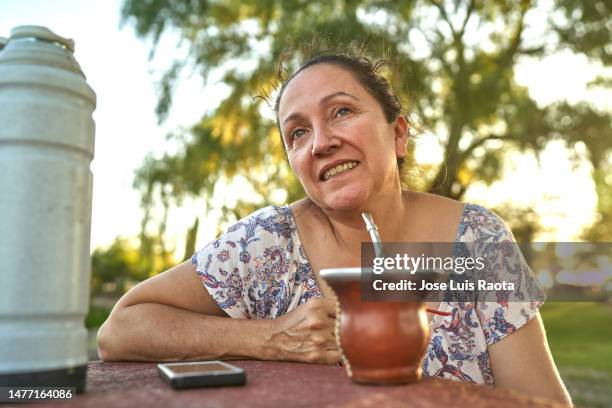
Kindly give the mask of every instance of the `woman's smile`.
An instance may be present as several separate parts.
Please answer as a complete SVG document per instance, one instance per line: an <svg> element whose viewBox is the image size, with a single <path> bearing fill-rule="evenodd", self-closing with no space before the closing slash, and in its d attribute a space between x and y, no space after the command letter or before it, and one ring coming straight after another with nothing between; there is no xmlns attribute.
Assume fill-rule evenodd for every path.
<svg viewBox="0 0 612 408"><path fill-rule="evenodd" d="M335 179L340 176L350 172L360 164L356 161L349 161L330 167L321 173L323 173L321 178L324 182L333 179Z"/></svg>

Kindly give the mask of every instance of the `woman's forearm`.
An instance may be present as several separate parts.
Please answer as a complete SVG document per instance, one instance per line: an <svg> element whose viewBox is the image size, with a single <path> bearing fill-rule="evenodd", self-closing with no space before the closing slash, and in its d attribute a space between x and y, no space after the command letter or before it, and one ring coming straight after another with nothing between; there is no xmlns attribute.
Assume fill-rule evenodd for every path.
<svg viewBox="0 0 612 408"><path fill-rule="evenodd" d="M143 303L116 309L98 331L98 348L101 359L108 361L126 360L137 361L159 361L242 358L269 359L267 353L269 349L266 344L269 339L270 320L258 320L236 319L206 315L158 303Z"/></svg>

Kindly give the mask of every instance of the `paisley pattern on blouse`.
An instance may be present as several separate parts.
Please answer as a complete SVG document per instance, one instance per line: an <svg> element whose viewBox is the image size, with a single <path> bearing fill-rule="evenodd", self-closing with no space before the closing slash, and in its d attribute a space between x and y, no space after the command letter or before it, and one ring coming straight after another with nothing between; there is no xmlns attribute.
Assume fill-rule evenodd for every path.
<svg viewBox="0 0 612 408"><path fill-rule="evenodd" d="M226 233L194 254L192 262L204 286L219 305L230 317L260 319L276 318L292 310L312 297L322 296L299 238L296 224L289 206L271 206L262 209L239 221L228 229ZM424 375L489 385L494 384L487 347L517 330L534 316L541 305L542 301L509 302L500 294L496 302L458 299L441 303L439 310L450 312L449 316L434 316L430 324L431 339L422 363ZM489 262L504 262L503 267L512 274L512 281L526 289L528 293L539 290L520 252L510 256L512 251L518 251L511 234L501 219L492 212L477 205L465 204L457 235L457 252L466 251L460 244L465 243L480 256L488 257Z"/></svg>

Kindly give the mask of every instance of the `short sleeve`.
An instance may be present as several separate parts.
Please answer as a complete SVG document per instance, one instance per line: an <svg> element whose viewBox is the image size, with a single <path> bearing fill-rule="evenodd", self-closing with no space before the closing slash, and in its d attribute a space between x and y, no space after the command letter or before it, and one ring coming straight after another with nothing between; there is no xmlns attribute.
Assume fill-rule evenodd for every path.
<svg viewBox="0 0 612 408"><path fill-rule="evenodd" d="M236 243L232 238L231 234L227 234L214 241L213 241L197 252L192 257L192 263L204 287L215 301L219 307L231 317L236 318L249 318L248 309L243 299L244 285L243 273L236 267L232 267L232 249L236 247Z"/></svg>
<svg viewBox="0 0 612 408"><path fill-rule="evenodd" d="M484 298L476 301L476 311L482 327L487 345L495 343L517 330L524 325L536 315L544 300L544 294L543 290L521 252L520 247L515 241L512 233L500 217L491 211L482 207L474 205L468 205L460 229L461 241L469 243L472 247L472 251L478 256L484 257L487 268L487 273L492 275L486 276L486 282L511 282L515 289L511 291L503 290L496 291L488 290Z"/></svg>
<svg viewBox="0 0 612 408"><path fill-rule="evenodd" d="M193 265L204 287L223 311L233 318L273 318L285 313L299 303L302 292L302 288L313 282L308 263L301 258L295 240L297 231L291 217L289 208L270 206L258 211L232 225L223 235L195 253L192 258Z"/></svg>

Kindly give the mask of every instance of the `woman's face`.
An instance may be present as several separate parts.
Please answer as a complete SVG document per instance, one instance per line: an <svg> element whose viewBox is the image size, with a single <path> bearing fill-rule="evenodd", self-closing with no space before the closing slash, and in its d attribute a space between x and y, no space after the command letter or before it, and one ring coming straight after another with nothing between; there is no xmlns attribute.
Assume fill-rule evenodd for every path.
<svg viewBox="0 0 612 408"><path fill-rule="evenodd" d="M387 123L381 106L350 72L336 65L322 63L307 68L294 77L285 89L280 102L278 115L281 132L287 151L290 164L311 200L324 210L365 210L386 192L391 192L399 187L399 178L396 159L405 155L407 128L406 120L401 116L391 124Z"/></svg>

